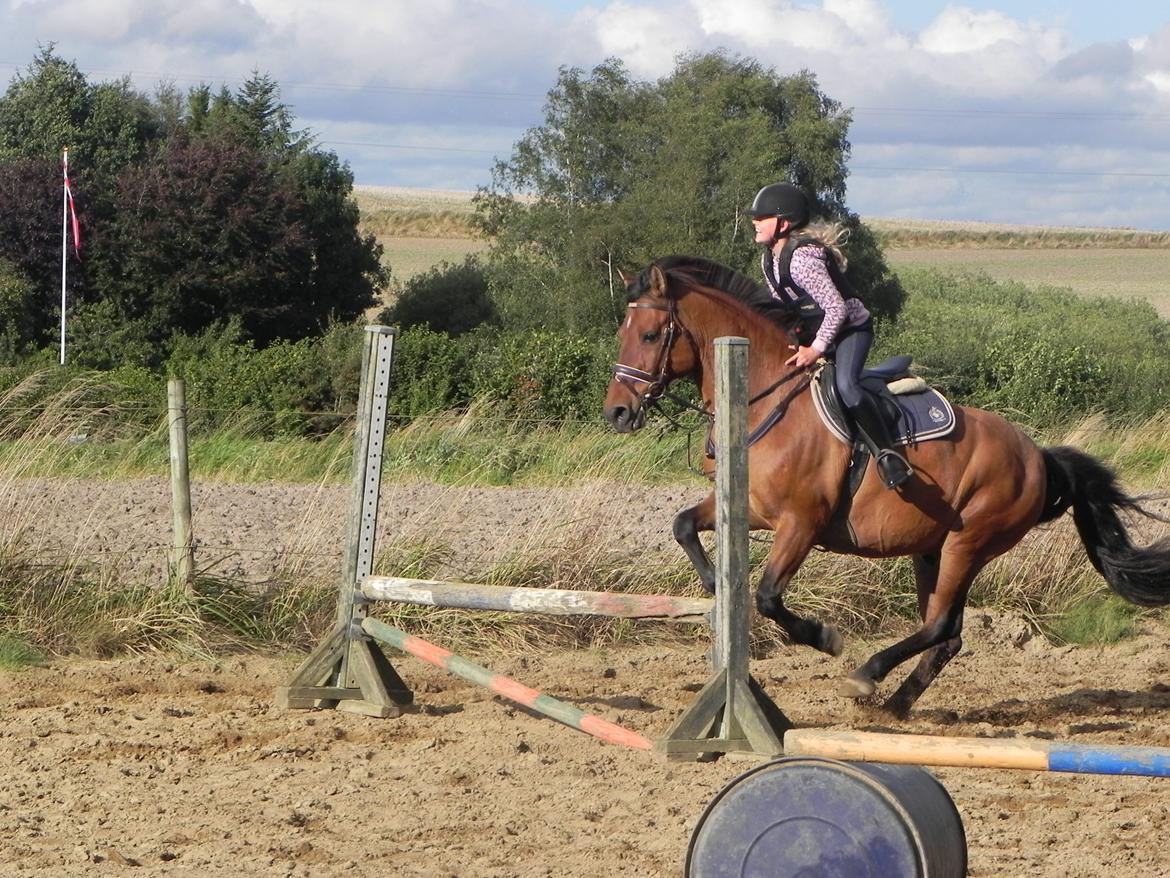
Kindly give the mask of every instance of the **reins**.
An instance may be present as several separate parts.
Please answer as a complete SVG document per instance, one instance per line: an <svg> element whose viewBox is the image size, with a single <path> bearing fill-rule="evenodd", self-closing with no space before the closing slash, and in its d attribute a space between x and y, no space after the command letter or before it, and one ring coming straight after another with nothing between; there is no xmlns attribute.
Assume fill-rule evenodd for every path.
<svg viewBox="0 0 1170 878"><path fill-rule="evenodd" d="M714 421L714 412L693 403L668 391L670 353L680 329L691 344L698 358L699 348L690 332L678 319L677 301L669 297L666 304L639 301L628 303L628 308L642 308L666 311L669 316L653 373L621 363L615 363L612 370L615 379L638 393L636 384L646 384L645 390L638 394L643 406L656 409L664 418L678 429L686 429L660 407L660 400L665 397L680 406L701 413L711 426ZM766 398L793 378L803 375L803 380L793 387L747 438L748 448L760 440L784 417L792 400L811 383L812 374L802 369L796 369L783 376L747 401L749 407ZM709 435L707 445L708 456L713 455L713 443Z"/></svg>
<svg viewBox="0 0 1170 878"><path fill-rule="evenodd" d="M798 375L803 375L803 379L795 385L760 424L747 437L746 443L749 448L765 436L785 415L790 404L812 381L812 374L802 369L797 369L783 377L772 385L768 389L749 400L749 407L754 403L766 397L787 382Z"/></svg>

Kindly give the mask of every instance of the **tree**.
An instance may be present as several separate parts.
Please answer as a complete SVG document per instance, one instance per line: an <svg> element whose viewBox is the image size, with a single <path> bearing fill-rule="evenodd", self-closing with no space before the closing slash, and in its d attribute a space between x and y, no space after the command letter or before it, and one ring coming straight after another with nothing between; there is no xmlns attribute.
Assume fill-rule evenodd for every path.
<svg viewBox="0 0 1170 878"><path fill-rule="evenodd" d="M279 170L279 176L298 196L297 218L314 257L296 293L301 307L284 314L272 331L281 337L294 339L321 332L330 320L351 321L378 302L377 292L389 282L389 272L381 263L383 249L372 233L363 234L359 229L360 213L353 195L353 173L334 153L315 149L297 150Z"/></svg>
<svg viewBox="0 0 1170 878"><path fill-rule="evenodd" d="M175 333L197 333L237 316L241 332L257 345L318 334L334 320L351 321L376 303L376 291L388 280L376 239L360 232L351 171L334 153L315 148L309 135L295 129L292 109L280 101L278 83L256 72L236 93L198 85L184 94L164 83L153 101L131 90L128 79L91 85L75 64L60 59L49 46L0 94L0 255L23 281L5 284L3 308L12 322L13 348L50 342L58 317L61 213L61 148L70 147L70 174L82 224L84 260L69 267L71 325L79 357L93 365L114 365L123 360L157 366L165 357Z"/></svg>
<svg viewBox="0 0 1170 878"><path fill-rule="evenodd" d="M127 170L117 181L117 213L93 244L92 273L97 288L121 321L140 325L142 334L160 348L173 332L198 333L236 314L251 337L265 343L276 336L272 329L288 313L306 305L298 294L311 270L312 251L301 220L297 195L262 158L243 145L214 141L193 142L174 136L155 160Z"/></svg>
<svg viewBox="0 0 1170 878"><path fill-rule="evenodd" d="M141 160L161 134L161 123L148 99L132 90L128 78L92 85L74 63L59 58L51 45L39 52L25 74L17 73L0 101L0 164L16 159L59 159L64 148L69 148L77 178L97 187L103 187L125 167Z"/></svg>
<svg viewBox="0 0 1170 878"><path fill-rule="evenodd" d="M492 186L476 194L477 221L494 242L487 255L491 292L505 325L562 327L581 332L610 328L624 306L613 274L616 267L642 267L655 257L678 253L708 256L754 275L759 251L739 213L763 184L789 179L811 194L818 214L852 227L850 275L878 316L896 315L903 294L886 267L874 239L844 205L850 114L820 91L812 74L783 77L753 61L718 52L681 57L671 75L653 84L634 82L617 59L604 62L586 76L580 69L563 69L545 104L544 125L527 131L509 159L495 164Z"/></svg>
<svg viewBox="0 0 1170 878"><path fill-rule="evenodd" d="M112 211L109 194L119 173L144 159L162 131L150 101L131 90L127 79L92 85L74 63L59 58L52 45L41 49L25 73L17 73L0 99L0 257L15 265L27 282L22 287L29 300L20 306L22 316L15 331L22 346L48 342L59 319L62 191L61 158L63 148L70 148L70 176L87 255L92 231L101 227ZM70 263L67 292L72 302L92 293L88 275L88 261Z"/></svg>
<svg viewBox="0 0 1170 878"><path fill-rule="evenodd" d="M31 283L14 264L0 258L0 363L10 365L35 346L34 342L39 341L43 327L42 314L35 311L36 300Z"/></svg>
<svg viewBox="0 0 1170 878"><path fill-rule="evenodd" d="M300 278L290 279L289 299L300 306L271 314L266 327L254 337L263 344L266 337L295 339L320 332L330 319L351 320L376 303L376 292L389 281L387 271L381 264L382 248L372 234L363 235L359 229L360 213L352 196L353 182L352 172L334 153L313 147L311 135L294 128L293 110L280 100L279 85L269 77L256 72L234 95L224 89L213 96L209 87L200 85L189 93L189 129L193 138L241 144L263 157L268 167L296 197L298 228L313 256L307 270Z"/></svg>
<svg viewBox="0 0 1170 878"><path fill-rule="evenodd" d="M8 314L15 321L8 329L19 341L15 348L23 349L49 343L54 338L60 316L62 226L62 180L59 160L18 158L0 164L0 261L7 261L24 279L19 289L26 300L18 305L12 297L17 288L9 287ZM72 302L86 287L86 263L77 261L70 241L68 252L67 294ZM77 210L84 223L88 212L88 198L79 192L76 197ZM19 309L19 320L14 317L14 307Z"/></svg>

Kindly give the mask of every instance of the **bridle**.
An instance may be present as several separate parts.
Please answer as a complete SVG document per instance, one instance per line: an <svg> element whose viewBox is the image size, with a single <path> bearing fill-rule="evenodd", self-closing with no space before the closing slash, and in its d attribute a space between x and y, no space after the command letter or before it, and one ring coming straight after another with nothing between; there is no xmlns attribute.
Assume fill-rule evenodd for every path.
<svg viewBox="0 0 1170 878"><path fill-rule="evenodd" d="M638 396L643 405L656 402L664 396L670 383L669 367L670 353L680 329L698 353L698 348L688 330L679 322L677 314L677 304L674 299L668 299L666 304L636 301L628 304L629 309L642 308L668 312L668 320L664 330L662 343L656 358L654 370L649 372L618 362L612 368L613 377L619 382L626 385ZM639 392L638 385L645 385L645 389Z"/></svg>

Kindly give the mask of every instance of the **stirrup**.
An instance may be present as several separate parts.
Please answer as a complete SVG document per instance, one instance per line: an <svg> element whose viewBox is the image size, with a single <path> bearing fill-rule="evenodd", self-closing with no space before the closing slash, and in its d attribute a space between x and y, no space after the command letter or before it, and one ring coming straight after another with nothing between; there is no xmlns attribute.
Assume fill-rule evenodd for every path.
<svg viewBox="0 0 1170 878"><path fill-rule="evenodd" d="M913 469L905 458L899 453L890 449L884 449L877 454L876 461L883 483L888 490L896 488L908 480L914 473Z"/></svg>

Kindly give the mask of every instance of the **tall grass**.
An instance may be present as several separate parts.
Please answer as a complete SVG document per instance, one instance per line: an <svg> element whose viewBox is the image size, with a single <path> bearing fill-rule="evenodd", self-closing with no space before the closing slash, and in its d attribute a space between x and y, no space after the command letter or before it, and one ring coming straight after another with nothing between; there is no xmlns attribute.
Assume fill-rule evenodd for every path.
<svg viewBox="0 0 1170 878"><path fill-rule="evenodd" d="M337 580L308 562L326 524L309 507L261 583L201 575L190 589L165 581L147 581L91 540L89 523L107 514L102 482L166 473L165 424L130 430L115 407L86 405L93 391L83 380L29 411L20 385L0 399L0 422L10 426L0 434L0 663L7 654L71 653L106 655L145 649L178 649L209 656L226 649L311 645L330 622L336 597ZM697 595L698 582L684 556L662 533L649 533L638 521L639 486L682 485L701 496L705 481L685 465L685 446L701 459L703 432L658 436L650 430L622 438L598 423L497 419L482 405L464 411L415 421L391 430L386 442L385 483L427 480L452 487L437 491L412 532L401 532L382 547L377 564L380 573L526 586ZM1133 629L1143 615L1108 598L1104 584L1090 566L1068 517L1038 530L979 577L971 604L1018 612L1059 640L1110 639ZM787 593L788 602L799 612L836 623L851 633L873 634L904 626L916 613L912 572L906 559L875 561L813 552ZM192 469L197 481L296 481L332 490L348 478L350 438L347 426L319 439L267 440L247 433L243 416L236 426L191 439ZM677 637L677 627L609 620L550 621L532 617L399 607L387 609L392 619L469 651L540 648L556 643L599 643ZM1131 490L1162 489L1170 482L1170 427L1162 414L1124 431L1091 417L1063 433L1037 437L1043 444L1075 443L1120 469ZM517 538L476 559L461 556L443 535L459 531L466 514L466 487L502 485L540 486L547 500ZM50 545L35 526L53 495L19 490L31 479L81 477L93 481L90 503L66 511L78 522L76 538L67 545ZM753 581L758 578L772 538L764 534L752 544ZM755 641L761 647L776 642L775 626L756 620ZM1139 532L1145 541L1165 532L1154 525Z"/></svg>

